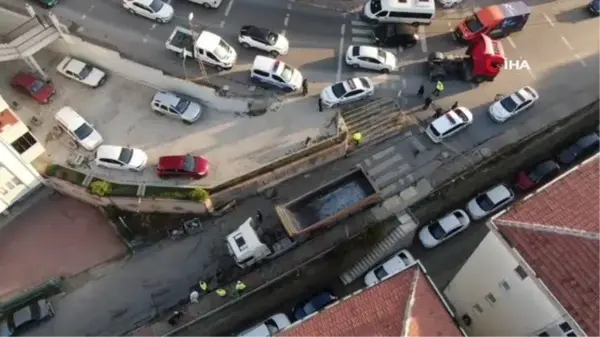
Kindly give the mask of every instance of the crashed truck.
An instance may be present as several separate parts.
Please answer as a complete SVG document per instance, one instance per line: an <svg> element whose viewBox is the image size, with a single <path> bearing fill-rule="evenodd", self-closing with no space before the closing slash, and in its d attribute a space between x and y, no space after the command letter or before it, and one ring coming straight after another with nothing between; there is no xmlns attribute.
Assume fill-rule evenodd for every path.
<svg viewBox="0 0 600 337"><path fill-rule="evenodd" d="M226 237L228 250L240 268L247 268L261 262L273 259L290 250L300 243L309 239L316 232L332 226L349 217L381 201L380 193L366 173L360 167L349 173L299 197L287 203L274 207L285 233L277 238L266 234L253 219L249 218L235 231Z"/></svg>

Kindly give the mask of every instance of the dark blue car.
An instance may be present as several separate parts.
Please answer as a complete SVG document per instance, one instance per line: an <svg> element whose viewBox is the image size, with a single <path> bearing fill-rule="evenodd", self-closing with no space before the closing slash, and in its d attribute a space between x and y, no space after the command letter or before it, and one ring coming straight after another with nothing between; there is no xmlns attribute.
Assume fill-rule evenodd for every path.
<svg viewBox="0 0 600 337"><path fill-rule="evenodd" d="M588 9L592 14L596 15L596 16L600 14L600 0L592 0L588 5Z"/></svg>
<svg viewBox="0 0 600 337"><path fill-rule="evenodd" d="M300 320L304 318L313 313L317 312L321 310L330 304L337 300L337 298L329 292L325 291L320 293L305 301L298 303L294 309L293 313L295 320Z"/></svg>
<svg viewBox="0 0 600 337"><path fill-rule="evenodd" d="M571 165L598 151L600 143L600 138L596 133L591 133L578 139L577 141L568 148L560 153L558 157L558 160L560 164L567 166Z"/></svg>

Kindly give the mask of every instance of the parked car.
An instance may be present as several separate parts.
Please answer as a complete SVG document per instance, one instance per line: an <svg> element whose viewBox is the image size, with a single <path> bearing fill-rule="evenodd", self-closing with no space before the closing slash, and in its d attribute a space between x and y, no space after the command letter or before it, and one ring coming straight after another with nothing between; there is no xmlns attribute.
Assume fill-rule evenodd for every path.
<svg viewBox="0 0 600 337"><path fill-rule="evenodd" d="M592 0L588 3L587 7L588 11L595 16L596 16L600 15L600 0Z"/></svg>
<svg viewBox="0 0 600 337"><path fill-rule="evenodd" d="M411 265L416 261L410 253L406 250L402 250L394 255L383 263L374 268L365 274L364 280L365 285L370 286L378 283L398 273L407 268Z"/></svg>
<svg viewBox="0 0 600 337"><path fill-rule="evenodd" d="M349 103L354 102L368 98L374 94L374 84L368 77L358 77L356 78L352 78L345 81L337 82L326 88L321 92L320 97L322 102L325 107L330 108Z"/></svg>
<svg viewBox="0 0 600 337"><path fill-rule="evenodd" d="M57 67L57 71L67 77L91 87L96 88L105 83L106 79L106 73L99 69L82 61L69 57L64 57Z"/></svg>
<svg viewBox="0 0 600 337"><path fill-rule="evenodd" d="M470 110L464 107L459 107L444 114L444 115L432 121L426 129L426 133L434 143L439 143L444 139L451 136L470 125L473 120L473 116Z"/></svg>
<svg viewBox="0 0 600 337"><path fill-rule="evenodd" d="M514 200L515 196L513 192L508 187L503 184L499 184L488 190L480 194L468 202L466 209L473 220L479 220L499 210L507 205Z"/></svg>
<svg viewBox="0 0 600 337"><path fill-rule="evenodd" d="M594 153L598 151L600 143L600 138L596 133L591 133L587 135L580 138L573 144L559 154L557 159L559 163L566 166L571 165Z"/></svg>
<svg viewBox="0 0 600 337"><path fill-rule="evenodd" d="M190 2L202 5L204 8L209 9L215 9L219 7L222 2L222 0L187 0Z"/></svg>
<svg viewBox="0 0 600 337"><path fill-rule="evenodd" d="M25 332L25 330L34 326L54 316L54 310L50 302L45 299L41 299L34 303L20 309L12 313L4 313L0 319L0 336L13 336Z"/></svg>
<svg viewBox="0 0 600 337"><path fill-rule="evenodd" d="M432 248L463 231L469 226L470 220L466 212L460 209L457 209L448 214L423 227L419 233L419 238L422 244L426 248Z"/></svg>
<svg viewBox="0 0 600 337"><path fill-rule="evenodd" d="M310 315L323 309L330 304L336 301L338 298L328 291L324 291L306 300L301 302L296 305L293 311L293 315L296 320L300 320Z"/></svg>
<svg viewBox="0 0 600 337"><path fill-rule="evenodd" d="M241 333L239 336L258 336L263 337L274 336L275 334L291 325L290 321L286 314L282 313L279 313L272 316L268 319L261 323Z"/></svg>
<svg viewBox="0 0 600 337"><path fill-rule="evenodd" d="M550 181L560 174L560 168L559 164L551 160L547 160L537 165L529 171L522 171L517 174L516 180L516 184L519 189L523 191L527 191Z"/></svg>
<svg viewBox="0 0 600 337"><path fill-rule="evenodd" d="M527 86L518 90L512 94L504 97L492 104L489 108L489 115L495 122L501 123L532 107L539 98L538 94L531 86Z"/></svg>
<svg viewBox="0 0 600 337"><path fill-rule="evenodd" d="M159 114L160 114L180 120L187 124L191 124L197 121L202 115L202 108L200 104L180 95L168 92L157 92L154 96L151 103L152 110Z"/></svg>
<svg viewBox="0 0 600 337"><path fill-rule="evenodd" d="M373 36L377 44L381 46L397 48L397 47L408 48L412 47L418 43L419 39L417 28L413 25L402 23L387 23L385 24L381 24L375 27Z"/></svg>
<svg viewBox="0 0 600 337"><path fill-rule="evenodd" d="M289 50L289 42L287 38L282 35L265 28L261 28L253 25L243 25L237 38L239 42L245 49L254 48L270 53L274 57L287 54Z"/></svg>
<svg viewBox="0 0 600 337"><path fill-rule="evenodd" d="M141 171L145 168L148 158L146 154L143 150L138 149L112 145L102 145L97 148L95 159L95 164L100 167L137 171Z"/></svg>
<svg viewBox="0 0 600 337"><path fill-rule="evenodd" d="M132 14L139 15L155 21L159 23L168 23L173 19L174 15L174 10L169 4L164 2L160 0L123 0L122 4L124 8L128 10Z"/></svg>
<svg viewBox="0 0 600 337"><path fill-rule="evenodd" d="M55 120L60 129L67 133L71 137L74 142L75 146L82 146L85 150L92 151L103 143L103 138L93 125L86 120L79 114L69 106L64 106L55 115Z"/></svg>
<svg viewBox="0 0 600 337"><path fill-rule="evenodd" d="M394 54L377 47L369 46L358 46L350 45L347 50L345 60L346 64L356 69L360 68L378 71L385 73L388 73L397 69L397 60Z"/></svg>
<svg viewBox="0 0 600 337"><path fill-rule="evenodd" d="M160 178L187 178L200 179L208 174L210 166L208 161L205 157L188 155L174 155L172 156L163 156L159 158L157 168L157 173Z"/></svg>
<svg viewBox="0 0 600 337"><path fill-rule="evenodd" d="M463 2L463 0L438 0L438 1L441 6L441 7L446 9L451 8Z"/></svg>
<svg viewBox="0 0 600 337"><path fill-rule="evenodd" d="M41 6L47 9L49 9L55 6L59 1L60 0L36 0Z"/></svg>
<svg viewBox="0 0 600 337"><path fill-rule="evenodd" d="M30 73L23 72L19 72L11 79L11 86L16 89L28 95L41 104L46 104L50 102L51 98L55 95L56 91L52 84L43 80L39 78L35 75Z"/></svg>

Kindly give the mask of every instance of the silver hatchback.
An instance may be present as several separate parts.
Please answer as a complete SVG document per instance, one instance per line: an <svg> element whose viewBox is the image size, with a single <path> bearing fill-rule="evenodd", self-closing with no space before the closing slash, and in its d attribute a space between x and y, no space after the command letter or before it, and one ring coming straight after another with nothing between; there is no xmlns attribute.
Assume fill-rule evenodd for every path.
<svg viewBox="0 0 600 337"><path fill-rule="evenodd" d="M151 104L152 110L159 114L165 115L182 121L187 124L191 124L197 121L202 116L202 108L200 104L184 96L167 92L157 92L154 96Z"/></svg>

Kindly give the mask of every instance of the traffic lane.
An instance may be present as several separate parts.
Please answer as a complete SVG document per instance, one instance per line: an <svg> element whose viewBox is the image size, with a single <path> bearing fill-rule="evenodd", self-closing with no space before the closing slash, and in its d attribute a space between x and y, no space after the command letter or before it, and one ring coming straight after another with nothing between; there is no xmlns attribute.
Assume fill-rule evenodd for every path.
<svg viewBox="0 0 600 337"><path fill-rule="evenodd" d="M190 13L194 14L192 22L195 24L215 27L220 26L220 22L226 19L225 13L227 12L228 4L234 0L223 0L222 4L217 9L206 9L201 5L185 0L181 0L177 1L171 1L170 5L174 8L174 18L172 22L177 25L189 25L189 20L188 18Z"/></svg>
<svg viewBox="0 0 600 337"><path fill-rule="evenodd" d="M240 29L244 25L254 25L270 29L276 32L281 32L284 28L284 20L289 10L285 7L275 7L253 6L251 4L237 0L231 8L231 9L227 18L227 22L224 29L229 34L238 34Z"/></svg>
<svg viewBox="0 0 600 337"><path fill-rule="evenodd" d="M561 37L564 37L569 46L566 46L581 57L587 57L587 56L599 53L600 37L598 29L598 18L594 19L586 19L579 21L575 24L565 23L557 23L554 28ZM580 15L588 16L591 14L585 13L580 13ZM564 39L562 42L565 43Z"/></svg>

